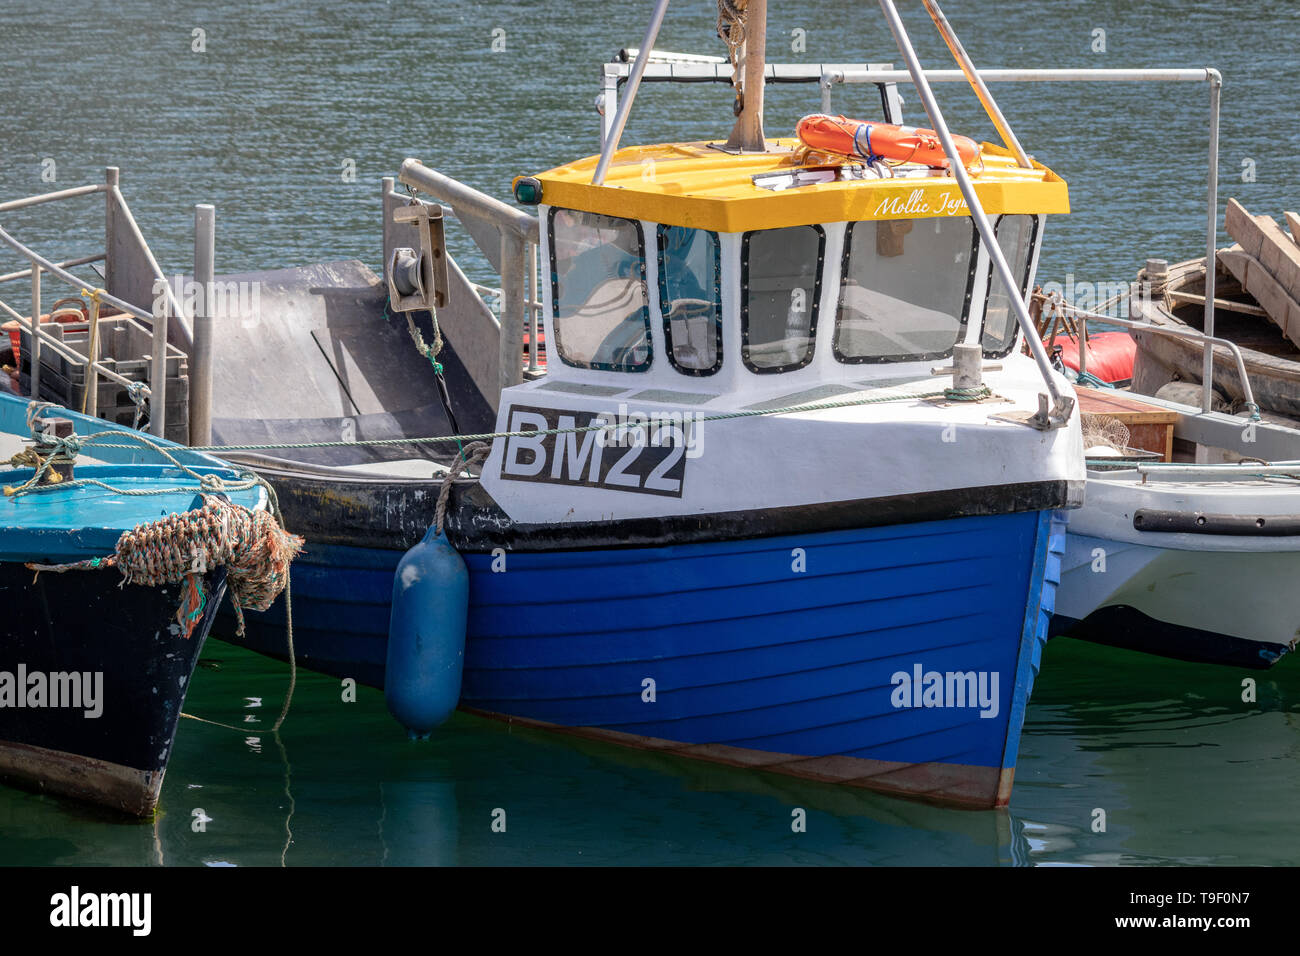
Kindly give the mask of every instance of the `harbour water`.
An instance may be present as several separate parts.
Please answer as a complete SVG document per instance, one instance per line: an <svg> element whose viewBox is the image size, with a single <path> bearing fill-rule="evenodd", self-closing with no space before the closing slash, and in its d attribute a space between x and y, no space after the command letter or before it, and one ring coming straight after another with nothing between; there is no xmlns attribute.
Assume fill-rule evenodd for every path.
<svg viewBox="0 0 1300 956"><path fill-rule="evenodd" d="M0 864L726 864L1090 865L1124 863L1292 864L1300 861L1300 829L1291 810L1300 776L1300 661L1289 658L1267 673L1195 666L1058 639L1048 646L1026 723L1010 810L969 813L571 740L459 714L430 741L412 744L386 714L381 693L361 687L351 702L337 680L300 673L290 716L277 737L270 732L288 681L286 667L214 639L193 682L186 711L239 729L183 720L155 822L124 822L59 800L0 788ZM216 204L219 271L235 272L355 256L379 266L379 181L409 155L504 199L510 179L596 150L597 62L639 41L648 4L623 0L566 3L130 4L68 0L59 15L76 30L57 30L11 4L0 40L0 88L6 118L0 157L0 197L99 181L107 164L121 166L125 194L165 269L189 269L194 202ZM1225 75L1221 192L1262 213L1295 207L1300 147L1286 74L1298 24L1291 3L1101 2L1085 5L987 0L947 4L950 18L980 66L1097 67L1217 66ZM1148 255L1178 260L1203 254L1207 90L1199 85L1000 85L994 92L1028 148L1068 179L1074 214L1049 224L1039 280L1126 281ZM817 0L772 6L770 60L834 62L899 59L873 3ZM624 142L711 138L729 129L730 93L724 86L651 87L639 101ZM88 199L84 205L8 216L3 224L55 259L87 254L103 215ZM719 55L713 3L695 1L672 6L660 47ZM785 132L818 102L814 87L775 87L768 96L768 133ZM954 128L979 138L994 137L968 90L951 84L938 91ZM938 37L913 17L920 56L929 67L950 66ZM836 91L835 109L873 116L875 91ZM908 119L922 121L915 98L904 90ZM1254 702L1243 701L1243 678L1257 680ZM471 276L483 265L462 246Z"/></svg>

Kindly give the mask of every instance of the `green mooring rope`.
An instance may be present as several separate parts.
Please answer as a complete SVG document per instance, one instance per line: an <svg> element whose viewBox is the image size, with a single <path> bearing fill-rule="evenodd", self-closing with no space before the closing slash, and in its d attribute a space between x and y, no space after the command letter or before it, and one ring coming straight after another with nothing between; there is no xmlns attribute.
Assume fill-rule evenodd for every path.
<svg viewBox="0 0 1300 956"><path fill-rule="evenodd" d="M566 428L534 429L460 435L344 441L193 446L188 451L217 453L232 451L248 451L383 446L414 444L464 443L514 437L529 437L648 427L655 423L647 421L643 423L606 423ZM950 389L920 393L907 393L847 400L810 403L767 409L749 409L704 416L695 420L701 423L846 408L903 401L920 401L940 399L956 402L975 402L992 394L985 385L978 389ZM103 443L100 447L131 447Z"/></svg>
<svg viewBox="0 0 1300 956"><path fill-rule="evenodd" d="M948 387L943 390L944 397L950 401L957 402L978 402L993 395L991 390L986 384L972 387Z"/></svg>

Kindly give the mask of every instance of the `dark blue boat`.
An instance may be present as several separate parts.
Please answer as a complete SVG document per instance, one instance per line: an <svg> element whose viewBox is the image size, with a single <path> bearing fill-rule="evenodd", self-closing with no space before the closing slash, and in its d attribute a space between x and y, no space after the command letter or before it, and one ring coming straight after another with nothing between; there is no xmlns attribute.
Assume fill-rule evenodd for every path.
<svg viewBox="0 0 1300 956"><path fill-rule="evenodd" d="M202 574L203 605L181 615L188 598L185 584L127 585L116 569L33 572L29 565L65 565L112 556L124 531L203 506L195 475L216 476L234 490L246 478L218 460L160 441L186 468L178 467L131 439L131 430L54 407L40 414L73 423L77 436L119 430L128 448L88 447L69 478L25 494L10 494L34 476L34 467L0 468L0 482L8 487L0 499L0 601L4 640L0 642L0 779L21 786L99 804L131 815L146 815L155 808L181 710L200 651L226 593L226 568L213 566ZM30 436L27 401L0 393L0 441L8 458ZM228 501L252 509L266 508L266 491L255 486L227 492Z"/></svg>

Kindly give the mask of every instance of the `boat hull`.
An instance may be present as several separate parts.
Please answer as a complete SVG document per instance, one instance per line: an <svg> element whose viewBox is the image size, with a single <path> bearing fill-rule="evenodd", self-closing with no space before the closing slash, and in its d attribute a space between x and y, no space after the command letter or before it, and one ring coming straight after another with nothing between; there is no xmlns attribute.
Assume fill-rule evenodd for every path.
<svg viewBox="0 0 1300 956"><path fill-rule="evenodd" d="M1300 630L1300 613L1294 599L1294 583L1300 579L1300 551L1200 551L1148 546L1069 532L1059 595L1052 631L1111 646L1121 647L1186 661L1267 669L1295 647Z"/></svg>
<svg viewBox="0 0 1300 956"><path fill-rule="evenodd" d="M998 807L1009 799L1021 724L1052 605L1064 525L1049 512L1021 512L782 536L619 549L465 553L472 580L461 707L469 711L658 751L864 787L964 807ZM305 666L374 685L382 682L392 575L400 553L329 545L305 554L294 566L295 647ZM957 697L925 696L922 686L930 674L985 676L988 706L950 705ZM249 645L278 657L284 653L278 609L249 617Z"/></svg>
<svg viewBox="0 0 1300 956"><path fill-rule="evenodd" d="M180 635L175 615L182 599L180 586L119 586L122 577L115 571L43 573L36 577L21 563L0 563L0 602L5 610L5 640L0 643L0 778L11 784L98 804L130 815L145 816L155 809L186 693L201 650L225 590L225 572L218 571L208 580L206 610L188 640ZM58 675L79 675L77 689ZM47 688L41 696L33 696L39 682ZM28 690L18 707L20 683Z"/></svg>

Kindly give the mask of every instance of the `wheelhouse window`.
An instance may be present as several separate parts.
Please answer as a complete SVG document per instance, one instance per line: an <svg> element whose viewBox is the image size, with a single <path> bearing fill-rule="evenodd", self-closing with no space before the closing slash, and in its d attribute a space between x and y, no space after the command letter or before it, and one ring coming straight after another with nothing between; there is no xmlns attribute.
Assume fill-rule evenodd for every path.
<svg viewBox="0 0 1300 956"><path fill-rule="evenodd" d="M687 227L660 225L657 230L659 257L659 294L668 359L675 369L687 375L704 376L717 372L722 363L721 266L720 245L716 233Z"/></svg>
<svg viewBox="0 0 1300 956"><path fill-rule="evenodd" d="M552 208L549 220L551 271L556 347L561 359L570 366L593 369L637 372L649 369L651 362L650 322L645 279L644 240L639 222L599 214Z"/></svg>
<svg viewBox="0 0 1300 956"><path fill-rule="evenodd" d="M813 358L822 266L825 249L825 235L821 227L809 225L748 232L742 238L741 263L742 359L747 367L756 373L777 373L805 367Z"/></svg>
<svg viewBox="0 0 1300 956"><path fill-rule="evenodd" d="M877 363L940 358L949 355L964 330L972 292L978 240L972 221L966 217L854 222L846 229L841 284L833 350L838 361L850 363Z"/></svg>
<svg viewBox="0 0 1300 956"><path fill-rule="evenodd" d="M1014 292L1023 300L1027 295L1033 245L1037 230L1037 218L1030 215L1003 215L998 220L995 229L998 244L1020 286ZM981 343L983 351L987 357L999 357L1008 353L1014 345L1018 328L1008 292L996 271L992 269L986 307Z"/></svg>

